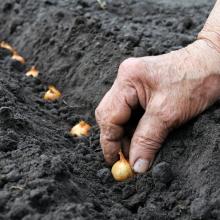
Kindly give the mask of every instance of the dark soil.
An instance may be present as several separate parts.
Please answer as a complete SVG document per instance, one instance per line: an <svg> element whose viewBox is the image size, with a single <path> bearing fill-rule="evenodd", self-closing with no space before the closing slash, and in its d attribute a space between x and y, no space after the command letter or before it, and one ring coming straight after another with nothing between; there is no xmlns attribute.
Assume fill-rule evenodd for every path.
<svg viewBox="0 0 220 220"><path fill-rule="evenodd" d="M178 219L220 219L220 102L192 121L172 133L165 142L150 172L136 177L129 181L120 183L113 180L109 169L105 164L99 142L99 132L94 119L94 109L114 80L120 62L127 57L159 54L183 47L194 40L202 26L211 8L211 4L197 6L193 8L177 8L136 0L108 1L107 10L102 10L95 0L9 0L0 3L0 39L11 43L28 61L24 66L10 59L10 52L0 49L0 219L27 220L47 219L51 220L74 219L137 219L151 220ZM82 118L94 125L89 138L73 138L68 135L68 130ZM51 103L42 100L42 93L47 90L48 84L55 84L62 92L63 96L61 100ZM41 71L38 79L26 77L25 72L34 64Z"/></svg>

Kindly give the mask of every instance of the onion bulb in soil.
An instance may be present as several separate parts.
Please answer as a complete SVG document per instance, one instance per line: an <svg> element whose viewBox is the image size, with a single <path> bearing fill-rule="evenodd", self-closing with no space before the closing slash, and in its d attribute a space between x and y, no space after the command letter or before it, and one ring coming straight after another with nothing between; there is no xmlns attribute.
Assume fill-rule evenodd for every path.
<svg viewBox="0 0 220 220"><path fill-rule="evenodd" d="M26 63L25 62L24 58L18 54L18 53L14 51L12 57L11 56L12 59L17 61L21 63L22 64Z"/></svg>
<svg viewBox="0 0 220 220"><path fill-rule="evenodd" d="M125 158L122 152L120 150L119 154L120 158L112 167L111 171L113 176L116 181L124 181L134 176L134 174L131 167L129 163Z"/></svg>
<svg viewBox="0 0 220 220"><path fill-rule="evenodd" d="M13 47L7 43L3 41L0 43L0 47L8 50L13 53L15 52L13 51L15 51Z"/></svg>
<svg viewBox="0 0 220 220"><path fill-rule="evenodd" d="M81 121L73 127L70 132L71 135L80 137L81 136L87 136L89 135L89 131L91 127L89 124L84 121Z"/></svg>
<svg viewBox="0 0 220 220"><path fill-rule="evenodd" d="M50 85L47 92L45 93L43 99L49 101L54 101L60 98L61 94L54 86Z"/></svg>
<svg viewBox="0 0 220 220"><path fill-rule="evenodd" d="M26 73L26 77L27 76L37 77L39 73L39 71L34 67L36 66L32 66L30 70Z"/></svg>

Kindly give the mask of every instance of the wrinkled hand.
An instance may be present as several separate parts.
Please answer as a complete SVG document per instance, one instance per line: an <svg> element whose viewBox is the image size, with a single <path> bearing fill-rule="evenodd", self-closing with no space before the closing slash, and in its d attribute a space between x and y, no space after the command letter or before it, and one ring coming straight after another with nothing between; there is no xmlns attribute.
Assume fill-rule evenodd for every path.
<svg viewBox="0 0 220 220"><path fill-rule="evenodd" d="M129 58L122 63L119 68L117 77L112 87L106 94L100 103L96 110L96 119L100 129L100 141L106 161L111 164L117 160L118 156L118 152L122 149L129 158L129 161L135 172L142 173L149 169L159 148L171 129L180 125L198 114L214 102L220 95L220 76L218 67L220 63L219 54L204 40L199 40L185 48L163 55L150 57L134 58ZM144 113L134 131L133 136L129 138L126 131L126 125L132 115L136 110L140 106L144 109Z"/></svg>

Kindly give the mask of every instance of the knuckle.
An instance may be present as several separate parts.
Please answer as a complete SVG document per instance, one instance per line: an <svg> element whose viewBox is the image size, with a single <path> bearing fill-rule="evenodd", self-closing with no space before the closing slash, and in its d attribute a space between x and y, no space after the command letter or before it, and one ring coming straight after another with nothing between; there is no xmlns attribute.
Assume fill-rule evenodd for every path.
<svg viewBox="0 0 220 220"><path fill-rule="evenodd" d="M136 145L141 147L141 148L150 150L155 151L159 149L161 144L161 141L155 138L146 137L142 135L134 137L134 140L133 140L135 144Z"/></svg>
<svg viewBox="0 0 220 220"><path fill-rule="evenodd" d="M120 68L126 67L134 64L134 63L137 59L138 58L131 57L129 58L128 58L123 61L122 62L119 67Z"/></svg>
<svg viewBox="0 0 220 220"><path fill-rule="evenodd" d="M129 77L130 75L134 75L138 68L137 68L140 64L140 62L138 58L128 58L124 60L120 65L118 71L118 76L125 77Z"/></svg>
<svg viewBox="0 0 220 220"><path fill-rule="evenodd" d="M181 116L180 112L176 109L167 108L160 112L159 117L161 120L166 126L166 127L170 128L174 126L178 125L181 118Z"/></svg>
<svg viewBox="0 0 220 220"><path fill-rule="evenodd" d="M164 126L164 129L168 129L173 127L179 124L181 121L183 114L184 108L181 107L184 105L180 104L182 105L177 104L180 102L174 98L172 99L170 95L166 93L160 93L155 96L150 106L148 106L148 109L149 113L157 118L159 123Z"/></svg>
<svg viewBox="0 0 220 220"><path fill-rule="evenodd" d="M98 122L101 118L101 116L102 112L101 114L102 110L101 111L100 107L97 107L95 110L95 117L97 121Z"/></svg>
<svg viewBox="0 0 220 220"><path fill-rule="evenodd" d="M123 129L121 127L110 124L105 123L101 123L103 124L100 124L101 130L101 137L103 140L112 141L116 141L120 140L123 135Z"/></svg>

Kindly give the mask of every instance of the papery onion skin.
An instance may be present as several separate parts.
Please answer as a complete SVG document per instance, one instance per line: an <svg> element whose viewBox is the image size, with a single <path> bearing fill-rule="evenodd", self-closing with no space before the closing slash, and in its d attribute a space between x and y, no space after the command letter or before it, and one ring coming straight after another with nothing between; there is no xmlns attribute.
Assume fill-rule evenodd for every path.
<svg viewBox="0 0 220 220"><path fill-rule="evenodd" d="M70 132L71 135L80 137L81 136L87 136L89 135L89 131L91 127L89 124L84 121L81 121L73 127Z"/></svg>
<svg viewBox="0 0 220 220"><path fill-rule="evenodd" d="M26 76L38 77L39 73L39 71L34 67L36 66L32 66L30 70L26 73Z"/></svg>
<svg viewBox="0 0 220 220"><path fill-rule="evenodd" d="M14 52L11 58L14 60L15 60L21 63L22 64L26 63L25 62L25 59L16 52Z"/></svg>
<svg viewBox="0 0 220 220"><path fill-rule="evenodd" d="M122 153L123 152L119 152L120 157L120 161L119 159L112 167L112 169L111 171L113 176L116 181L124 181L134 176L134 174L130 165L128 161L127 161Z"/></svg>
<svg viewBox="0 0 220 220"><path fill-rule="evenodd" d="M9 44L4 41L3 40L0 44L0 47L8 50L13 53L15 52L15 49Z"/></svg>
<svg viewBox="0 0 220 220"><path fill-rule="evenodd" d="M49 101L54 101L60 98L61 94L54 86L50 85L48 90L44 95L43 99Z"/></svg>

